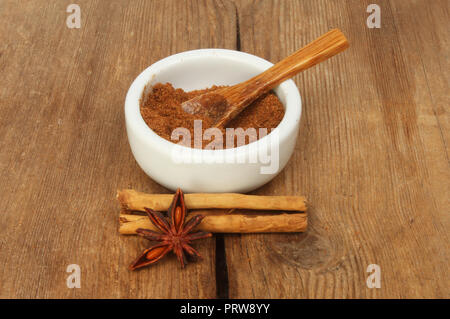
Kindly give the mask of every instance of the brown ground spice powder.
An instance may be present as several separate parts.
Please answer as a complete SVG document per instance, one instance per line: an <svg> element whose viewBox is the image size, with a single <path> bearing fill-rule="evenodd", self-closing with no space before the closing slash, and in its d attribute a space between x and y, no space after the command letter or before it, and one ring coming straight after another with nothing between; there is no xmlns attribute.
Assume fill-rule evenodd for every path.
<svg viewBox="0 0 450 319"><path fill-rule="evenodd" d="M141 115L148 126L156 133L167 140L172 142L171 137L173 130L179 127L187 128L191 133L192 141L194 136L194 120L203 120L202 126L203 130L212 127L212 123L206 118L201 118L197 115L192 115L183 111L180 104L198 95L215 90L217 86L202 90L198 90L187 92L181 89L176 89L169 83L164 84L158 83L152 86L152 91L142 98L140 106ZM267 128L269 133L271 129L277 127L284 115L284 107L278 98L273 92L269 92L252 103L233 120L226 126L229 128L241 128L245 130L248 128L254 128L258 131L259 128ZM222 130L224 144L226 140L225 130ZM203 147L211 142L212 141L203 141ZM245 144L249 142L247 137Z"/></svg>

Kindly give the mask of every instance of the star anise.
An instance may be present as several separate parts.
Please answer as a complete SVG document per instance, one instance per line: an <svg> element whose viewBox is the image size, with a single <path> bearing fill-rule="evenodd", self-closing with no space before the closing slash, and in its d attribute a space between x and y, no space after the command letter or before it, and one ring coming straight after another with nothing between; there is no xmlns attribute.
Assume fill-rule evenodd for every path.
<svg viewBox="0 0 450 319"><path fill-rule="evenodd" d="M200 224L204 216L200 215L196 215L186 222L185 222L187 210L185 204L183 192L178 189L168 210L168 220L164 215L149 208L145 209L150 220L161 233L147 229L137 228L137 233L147 239L153 241L158 241L162 243L153 246L145 250L129 267L132 270L152 264L158 261L166 255L171 250L175 253L183 268L186 263L185 253L195 257L201 258L200 254L190 245L191 241L203 238L212 237L211 233L202 231L192 232L195 227Z"/></svg>

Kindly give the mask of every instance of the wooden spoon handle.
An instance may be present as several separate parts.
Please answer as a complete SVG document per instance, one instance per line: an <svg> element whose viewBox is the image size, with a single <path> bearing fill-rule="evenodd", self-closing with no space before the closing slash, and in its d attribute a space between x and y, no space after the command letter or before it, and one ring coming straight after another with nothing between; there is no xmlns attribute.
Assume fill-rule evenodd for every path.
<svg viewBox="0 0 450 319"><path fill-rule="evenodd" d="M300 72L309 68L345 50L350 45L342 32L338 29L333 29L292 54L279 62L264 72L253 78L245 82L248 86L254 83L260 83L264 91L268 91L284 81L292 77Z"/></svg>
<svg viewBox="0 0 450 319"><path fill-rule="evenodd" d="M315 65L339 53L348 48L349 44L346 38L339 29L333 29L279 62L264 72L246 81L234 86L228 97L229 104L233 105L221 118L215 125L217 127L225 127L227 123L235 117L247 106L263 94L269 91L282 82L292 77L298 73Z"/></svg>

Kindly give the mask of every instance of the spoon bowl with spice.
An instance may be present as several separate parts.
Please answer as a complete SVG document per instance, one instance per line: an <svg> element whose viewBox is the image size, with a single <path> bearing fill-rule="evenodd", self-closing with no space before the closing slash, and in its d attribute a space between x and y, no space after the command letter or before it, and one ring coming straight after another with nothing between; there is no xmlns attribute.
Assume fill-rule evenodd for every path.
<svg viewBox="0 0 450 319"><path fill-rule="evenodd" d="M153 64L141 73L134 81L128 91L125 102L125 115L127 134L132 152L137 162L147 175L160 184L174 191L179 187L188 192L248 192L265 184L275 177L285 166L292 154L297 138L301 113L301 98L295 83L291 80L284 81L271 91L264 94L254 101L225 127L214 130L214 123L209 123L208 119L185 113L181 107L182 103L196 96L245 81L270 68L273 64L259 57L243 52L221 49L202 49L179 53L168 57ZM245 133L241 144L236 145L240 135L235 133L240 129ZM226 135L231 128L235 134ZM250 133L257 132L256 138Z"/></svg>
<svg viewBox="0 0 450 319"><path fill-rule="evenodd" d="M205 118L212 122L213 127L224 127L257 99L282 82L307 69L343 51L348 48L349 44L343 33L338 29L333 29L326 33L307 45L293 53L268 69L261 73L241 83L231 86L221 88L195 96L181 104L182 109L187 113Z"/></svg>

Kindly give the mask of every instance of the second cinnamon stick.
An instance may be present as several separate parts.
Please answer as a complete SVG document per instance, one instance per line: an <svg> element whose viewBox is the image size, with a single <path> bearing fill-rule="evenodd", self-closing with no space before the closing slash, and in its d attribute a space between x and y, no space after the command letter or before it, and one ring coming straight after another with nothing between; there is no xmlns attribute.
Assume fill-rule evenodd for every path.
<svg viewBox="0 0 450 319"><path fill-rule="evenodd" d="M278 213L254 214L246 212L235 212L228 214L215 211L207 211L197 210L190 213L188 219L197 214L201 214L205 216L201 224L198 226L198 230L216 233L266 233L289 232L304 232L307 227L307 213ZM157 231L156 227L151 223L147 216L142 215L120 214L119 221L119 233L129 235L136 234L136 230L139 228L149 229Z"/></svg>

